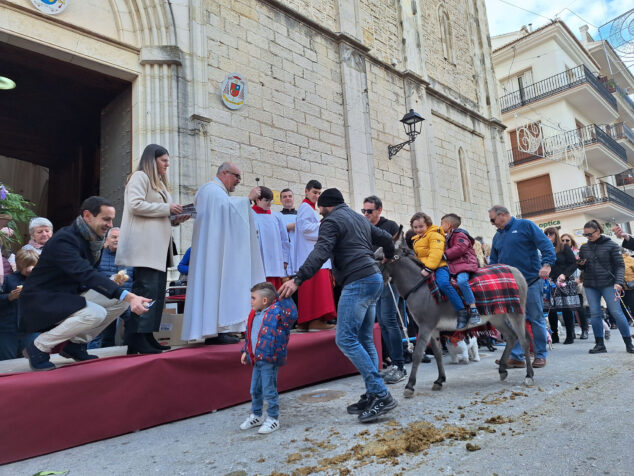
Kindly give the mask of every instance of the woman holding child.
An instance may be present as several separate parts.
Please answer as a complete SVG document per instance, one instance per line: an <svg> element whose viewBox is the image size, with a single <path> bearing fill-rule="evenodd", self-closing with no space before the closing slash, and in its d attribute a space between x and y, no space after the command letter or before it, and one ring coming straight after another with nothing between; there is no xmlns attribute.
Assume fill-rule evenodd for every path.
<svg viewBox="0 0 634 476"><path fill-rule="evenodd" d="M435 278L440 289L449 300L458 314L457 329L461 329L469 325L476 325L480 323L480 319L468 281L470 272L477 270L477 258L472 246L473 240L466 231L459 228L461 222L459 217L454 214L445 215L441 221L441 228L433 224L431 219L426 213L418 212L410 219L410 225L416 234L412 240L415 253L424 266L421 273L425 278L435 271ZM450 281L451 274L457 275L458 284L470 310L468 310ZM447 250L445 234L448 233Z"/></svg>

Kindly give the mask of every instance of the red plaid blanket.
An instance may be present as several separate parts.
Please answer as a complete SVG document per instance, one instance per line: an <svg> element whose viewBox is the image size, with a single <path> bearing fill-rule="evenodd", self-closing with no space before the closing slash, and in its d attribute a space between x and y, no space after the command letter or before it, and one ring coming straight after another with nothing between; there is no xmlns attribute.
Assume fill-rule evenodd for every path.
<svg viewBox="0 0 634 476"><path fill-rule="evenodd" d="M469 282L476 301L476 306L480 314L485 315L509 313L519 313L523 312L521 306L518 286L508 266L502 265L492 265L478 269ZM435 274L433 274L427 281L430 290L437 303L448 300L441 292L435 280ZM452 278L452 283L455 289L460 293L457 283Z"/></svg>

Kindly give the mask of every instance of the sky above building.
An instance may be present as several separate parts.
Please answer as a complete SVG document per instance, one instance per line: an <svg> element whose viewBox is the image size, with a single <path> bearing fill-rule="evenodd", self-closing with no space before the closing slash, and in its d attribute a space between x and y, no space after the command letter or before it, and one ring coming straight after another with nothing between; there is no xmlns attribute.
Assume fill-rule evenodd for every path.
<svg viewBox="0 0 634 476"><path fill-rule="evenodd" d="M490 32L492 36L519 30L523 26L532 23L533 30L556 18L564 21L575 34L579 37L579 27L585 24L589 25L589 31L595 40L599 40L601 35L607 36L606 29L602 29L599 35L598 28L618 16L630 10L633 5L632 0L493 0L485 0L487 9Z"/></svg>

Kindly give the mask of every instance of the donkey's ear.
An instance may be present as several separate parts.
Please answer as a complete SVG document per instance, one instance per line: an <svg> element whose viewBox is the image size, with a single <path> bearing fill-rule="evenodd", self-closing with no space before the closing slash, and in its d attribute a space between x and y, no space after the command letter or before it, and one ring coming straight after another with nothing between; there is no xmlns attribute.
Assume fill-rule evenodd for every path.
<svg viewBox="0 0 634 476"><path fill-rule="evenodd" d="M393 236L393 242L395 243L399 240L402 235L403 231L403 225L400 225L399 228L398 232L394 235Z"/></svg>

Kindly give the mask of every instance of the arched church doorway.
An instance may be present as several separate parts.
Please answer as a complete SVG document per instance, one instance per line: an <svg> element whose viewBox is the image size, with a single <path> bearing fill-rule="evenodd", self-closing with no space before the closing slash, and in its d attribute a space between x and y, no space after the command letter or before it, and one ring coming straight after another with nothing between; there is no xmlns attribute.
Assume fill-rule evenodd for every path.
<svg viewBox="0 0 634 476"><path fill-rule="evenodd" d="M0 180L36 204L37 213L50 219L56 228L67 225L75 218L81 201L90 195L101 194L114 201L119 219L122 210L125 179L130 172L132 135L132 88L130 82L75 65L70 54L67 62L0 41L0 75L12 79L16 84L15 89L0 91Z"/></svg>

